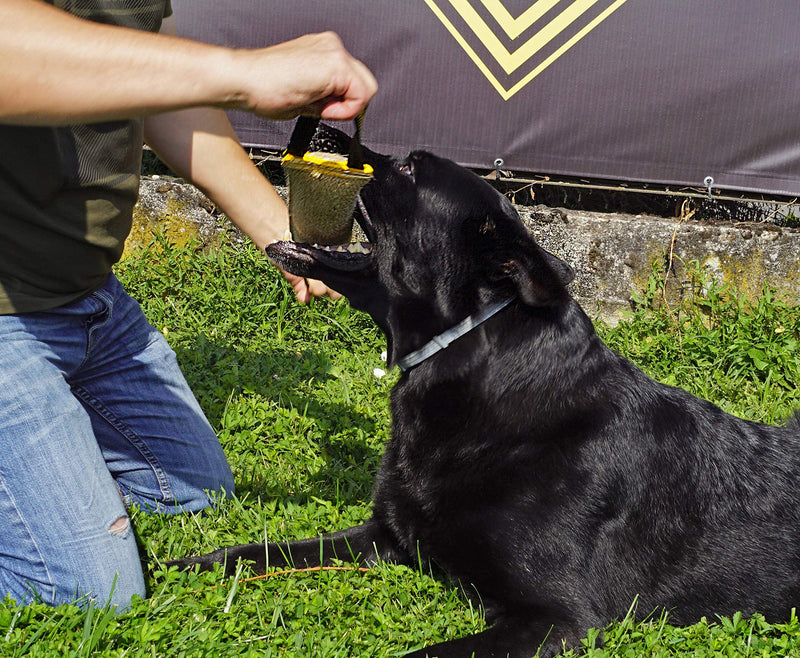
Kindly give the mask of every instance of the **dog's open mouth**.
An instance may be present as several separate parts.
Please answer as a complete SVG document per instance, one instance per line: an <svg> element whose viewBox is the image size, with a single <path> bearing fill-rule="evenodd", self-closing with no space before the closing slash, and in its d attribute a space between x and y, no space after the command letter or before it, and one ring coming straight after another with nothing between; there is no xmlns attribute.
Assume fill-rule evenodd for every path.
<svg viewBox="0 0 800 658"><path fill-rule="evenodd" d="M314 276L313 268L321 267L339 271L355 271L363 269L370 265L372 261L372 245L368 242L358 242L336 245L323 245L300 243L286 240L267 245L266 252L270 259L280 267L294 274L301 276Z"/></svg>

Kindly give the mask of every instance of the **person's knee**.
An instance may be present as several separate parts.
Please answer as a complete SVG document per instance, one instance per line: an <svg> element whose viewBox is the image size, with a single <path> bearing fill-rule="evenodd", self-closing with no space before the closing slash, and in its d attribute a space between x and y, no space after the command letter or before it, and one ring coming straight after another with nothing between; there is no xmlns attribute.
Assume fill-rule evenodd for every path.
<svg viewBox="0 0 800 658"><path fill-rule="evenodd" d="M208 459L208 467L201 480L202 483L198 482L203 490L210 492L217 498L230 497L234 494L235 485L231 468L220 446Z"/></svg>
<svg viewBox="0 0 800 658"><path fill-rule="evenodd" d="M142 598L146 596L145 584L130 518L126 515L121 515L108 524L107 531L110 539L108 551L87 567L91 573L79 591L85 592L83 599L78 601L79 605L91 600L93 605L107 605L116 606L118 613L127 610L130 606L133 597L137 596Z"/></svg>
<svg viewBox="0 0 800 658"><path fill-rule="evenodd" d="M180 506L182 511L189 511L193 512L215 506L224 499L233 497L235 489L232 473L227 476L221 476L213 482L206 483L204 488L195 490L194 494L190 499L183 502Z"/></svg>
<svg viewBox="0 0 800 658"><path fill-rule="evenodd" d="M108 530L110 534L120 537L124 537L130 528L130 519L126 516L121 516L112 523Z"/></svg>
<svg viewBox="0 0 800 658"><path fill-rule="evenodd" d="M146 598L146 589L140 567L136 574L129 573L125 578L120 577L118 573L111 590L106 597L100 596L95 599L96 603L105 604L116 607L116 612L121 613L129 610L135 597L143 599Z"/></svg>
<svg viewBox="0 0 800 658"><path fill-rule="evenodd" d="M93 605L100 606L107 605L116 606L118 613L128 609L134 596L145 598L146 592L139 554L129 515L121 514L108 524L106 529L110 541L105 542L106 550L99 552L96 557L85 565L86 577L80 581L79 593L84 595L77 603L83 605L91 600ZM80 568L76 562L75 567Z"/></svg>
<svg viewBox="0 0 800 658"><path fill-rule="evenodd" d="M222 461L213 472L209 472L185 489L187 496L180 505L184 511L196 511L215 505L216 502L233 496L235 492L235 487L233 475L227 461Z"/></svg>
<svg viewBox="0 0 800 658"><path fill-rule="evenodd" d="M235 492L235 485L233 475L229 467L226 473L220 476L221 483L217 490L225 497L229 498L233 496Z"/></svg>
<svg viewBox="0 0 800 658"><path fill-rule="evenodd" d="M21 606L38 601L53 606L73 604L83 607L101 607L107 605L116 607L118 613L129 610L133 597L146 597L145 584L134 536L129 517L123 514L107 525L108 540L96 542L92 549L72 551L41 563L26 564L26 570L19 571L0 568L0 598L8 595Z"/></svg>

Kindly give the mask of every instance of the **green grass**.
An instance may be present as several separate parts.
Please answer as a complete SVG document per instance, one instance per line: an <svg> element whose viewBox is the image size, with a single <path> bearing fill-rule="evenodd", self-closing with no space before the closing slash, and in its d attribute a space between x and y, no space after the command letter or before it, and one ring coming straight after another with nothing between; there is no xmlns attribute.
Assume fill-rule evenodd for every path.
<svg viewBox="0 0 800 658"><path fill-rule="evenodd" d="M647 289L634 297L637 303L628 320L614 328L598 327L599 332L611 348L625 355L658 381L683 388L717 404L727 412L753 420L777 424L789 417L795 409L800 410L800 307L777 299L766 285L758 299L750 301L731 287L718 285L706 277L695 262L688 267L690 277L682 304L670 310L663 302L664 273L655 266Z"/></svg>
<svg viewBox="0 0 800 658"><path fill-rule="evenodd" d="M189 381L223 443L237 481L237 497L202 515L169 517L132 513L148 575L149 598L135 601L129 612L116 616L106 610L0 604L0 656L395 656L422 645L479 631L484 626L483 613L454 587L434 579L424 566L411 568L382 564L367 573L348 570L285 574L248 582L246 572L224 584L220 572L197 574L163 570L159 561L235 543L306 537L350 526L368 517L372 482L389 429L388 393L395 376L374 377L385 341L368 318L342 303L322 299L301 307L275 269L258 252L225 248L206 253L157 244L118 266L118 275L173 345ZM752 305L729 290L720 290L698 279L698 291L679 310L658 310L660 277L655 274L630 319L614 328L600 327L603 338L659 380L690 389L741 416L777 422L798 406L800 310L767 297ZM768 625L761 617L707 620L686 628L672 628L664 616L637 623L628 618L605 629L606 648L594 649L595 631L586 640L588 656L800 656L800 623L794 616L784 624Z"/></svg>

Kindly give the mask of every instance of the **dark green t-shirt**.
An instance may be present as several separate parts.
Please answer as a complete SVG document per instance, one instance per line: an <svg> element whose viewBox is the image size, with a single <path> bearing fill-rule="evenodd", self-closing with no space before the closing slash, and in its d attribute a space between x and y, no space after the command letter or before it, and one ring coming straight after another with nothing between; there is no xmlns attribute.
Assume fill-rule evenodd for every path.
<svg viewBox="0 0 800 658"><path fill-rule="evenodd" d="M131 226L132 211L138 195L142 147L142 119L62 127L31 127L0 124L0 314L29 312L57 307L85 296L103 284L112 266L119 258ZM171 13L170 0L50 0L51 4L75 15L92 21L154 32L159 30L163 18Z"/></svg>

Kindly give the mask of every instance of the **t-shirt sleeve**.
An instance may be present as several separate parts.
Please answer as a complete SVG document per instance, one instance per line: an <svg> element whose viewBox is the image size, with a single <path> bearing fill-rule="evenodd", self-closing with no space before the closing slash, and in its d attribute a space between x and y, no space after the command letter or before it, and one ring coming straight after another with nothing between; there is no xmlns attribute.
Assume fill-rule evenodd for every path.
<svg viewBox="0 0 800 658"><path fill-rule="evenodd" d="M173 12L171 4L171 0L166 0L164 7L164 12L163 17L165 18L170 16L174 13Z"/></svg>

